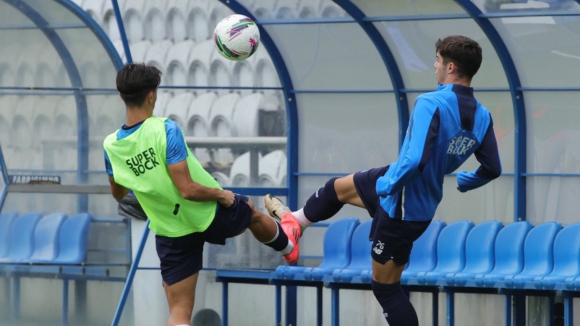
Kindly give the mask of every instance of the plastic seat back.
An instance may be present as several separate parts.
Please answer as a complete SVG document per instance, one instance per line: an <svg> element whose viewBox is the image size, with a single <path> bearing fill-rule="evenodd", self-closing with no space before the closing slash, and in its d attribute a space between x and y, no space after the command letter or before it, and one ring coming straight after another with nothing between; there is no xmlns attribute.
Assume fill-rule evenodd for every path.
<svg viewBox="0 0 580 326"><path fill-rule="evenodd" d="M557 234L554 241L553 254L554 264L552 272L542 279L542 288L553 289L557 283L563 283L568 278L572 278L580 276L580 223L576 223L565 227Z"/></svg>
<svg viewBox="0 0 580 326"><path fill-rule="evenodd" d="M8 212L0 214L0 258L4 257L8 254L9 248L9 243L10 229L13 223L18 216L16 212Z"/></svg>
<svg viewBox="0 0 580 326"><path fill-rule="evenodd" d="M13 262L19 262L28 259L32 254L34 247L33 248L34 240L34 233L36 226L42 216L39 212L24 213L14 221L10 230L9 243L9 251L6 257L2 259L2 261Z"/></svg>
<svg viewBox="0 0 580 326"><path fill-rule="evenodd" d="M358 218L344 218L331 223L325 233L323 243L323 261L319 266L315 267L291 266L279 266L276 270L276 277L280 279L288 279L312 281L321 281L326 275L330 275L334 270L345 268L350 263L351 255L351 246L352 236L359 223Z"/></svg>
<svg viewBox="0 0 580 326"><path fill-rule="evenodd" d="M503 226L501 222L497 221L488 221L476 225L469 233L466 240L466 264L463 273L486 273L491 271L494 266L494 248L497 235Z"/></svg>
<svg viewBox="0 0 580 326"><path fill-rule="evenodd" d="M359 224L359 220L355 218L345 218L333 222L328 228L324 236L323 251L323 261L317 268L343 268L349 265L351 258L351 243L353 235Z"/></svg>
<svg viewBox="0 0 580 326"><path fill-rule="evenodd" d="M354 232L352 237L351 248L351 260L348 269L372 269L372 260L370 252L371 252L372 242L369 238L372 222L372 220L367 220L359 225Z"/></svg>
<svg viewBox="0 0 580 326"><path fill-rule="evenodd" d="M554 259L554 267L551 275L574 276L580 275L580 223L576 223L565 227L559 232L555 239L553 251Z"/></svg>
<svg viewBox="0 0 580 326"><path fill-rule="evenodd" d="M372 223L372 219L360 224L353 232L351 244L351 256L350 263L343 269L336 269L333 273L333 279L337 281L348 282L355 276L359 276L363 270L372 270L372 261L371 254L372 242L369 238Z"/></svg>
<svg viewBox="0 0 580 326"><path fill-rule="evenodd" d="M548 222L536 226L529 232L524 245L524 268L520 274L531 275L545 275L551 272L553 268L553 246L555 237L561 229L561 224L557 222Z"/></svg>
<svg viewBox="0 0 580 326"><path fill-rule="evenodd" d="M52 261L58 254L60 229L62 224L67 217L66 214L60 213L54 213L42 217L36 226L34 233L34 250L29 260L33 262L46 261Z"/></svg>
<svg viewBox="0 0 580 326"><path fill-rule="evenodd" d="M478 277L482 277L485 273L489 273L494 267L494 253L496 238L498 233L503 227L502 223L498 221L488 221L477 225L469 232L466 241L466 261L464 269L457 273L447 275L445 281L447 285L463 286L469 281L474 280Z"/></svg>
<svg viewBox="0 0 580 326"><path fill-rule="evenodd" d="M433 272L457 272L463 269L465 265L465 242L470 230L474 227L473 222L467 220L454 222L448 225L441 231L437 243L437 264Z"/></svg>
<svg viewBox="0 0 580 326"><path fill-rule="evenodd" d="M432 271L422 272L418 272L416 277L420 285L421 284L433 285L436 284L448 276L461 271L465 265L465 243L467 236L474 225L472 221L464 220L455 222L446 226L440 233L437 243L437 265Z"/></svg>
<svg viewBox="0 0 580 326"><path fill-rule="evenodd" d="M496 238L494 250L495 254L494 267L490 273L499 274L517 274L523 269L524 245L527 235L532 228L532 225L527 221L522 221L520 222L515 222L507 225L500 230Z"/></svg>
<svg viewBox="0 0 580 326"><path fill-rule="evenodd" d="M494 286L497 281L503 281L506 275L514 275L518 273L523 269L524 261L524 245L528 232L533 228L529 221L521 221L509 224L503 227L497 234L494 249L494 266L491 272L483 275L477 275L475 278L475 284L479 286Z"/></svg>
<svg viewBox="0 0 580 326"><path fill-rule="evenodd" d="M88 243L88 237L91 221L91 215L88 213L81 213L73 216L64 221L63 225L61 227L59 242L60 250L58 255L54 260L55 263L64 264L76 264L84 262L86 258Z"/></svg>
<svg viewBox="0 0 580 326"><path fill-rule="evenodd" d="M445 221L437 220L433 220L423 234L413 243L413 247L410 255L409 262L404 272L405 274L430 271L434 269L437 263L437 242L441 231L446 225Z"/></svg>

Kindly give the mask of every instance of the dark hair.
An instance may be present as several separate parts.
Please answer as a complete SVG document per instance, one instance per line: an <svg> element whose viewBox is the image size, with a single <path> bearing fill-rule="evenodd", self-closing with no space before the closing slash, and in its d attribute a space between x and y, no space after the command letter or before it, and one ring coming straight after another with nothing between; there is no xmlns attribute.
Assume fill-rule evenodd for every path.
<svg viewBox="0 0 580 326"><path fill-rule="evenodd" d="M132 64L127 64L117 72L116 83L117 89L120 93L123 100L127 105L141 105L150 91L154 90L160 85L162 72L154 66L149 66L142 63Z"/></svg>
<svg viewBox="0 0 580 326"><path fill-rule="evenodd" d="M459 77L466 77L471 80L481 66L482 58L482 50L479 44L475 41L467 37L455 35L457 36L449 36L438 40L435 45L437 51L442 58L444 63L452 62L457 66L457 70Z"/></svg>

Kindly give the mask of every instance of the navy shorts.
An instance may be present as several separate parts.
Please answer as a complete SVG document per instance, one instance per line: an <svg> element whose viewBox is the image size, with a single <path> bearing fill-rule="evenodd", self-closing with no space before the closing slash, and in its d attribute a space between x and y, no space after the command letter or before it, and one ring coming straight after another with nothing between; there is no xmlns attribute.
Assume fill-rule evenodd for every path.
<svg viewBox="0 0 580 326"><path fill-rule="evenodd" d="M371 255L374 260L382 264L392 259L399 266L407 263L409 259L410 254L414 241L421 236L431 222L429 221L407 221L396 218L391 218L380 205L380 199L376 192L376 181L387 172L389 166L354 173L354 183L358 193L362 201L373 220L369 237L373 242Z"/></svg>
<svg viewBox="0 0 580 326"><path fill-rule="evenodd" d="M234 237L242 232L250 225L252 217L252 210L248 203L249 197L236 194L234 204L227 208L218 204L218 208L214 219L210 225L204 232L196 233L174 238L156 235L156 249L160 261L162 278L164 282L170 285L174 284L196 273L202 269L204 243L207 242L214 244L224 245L226 239Z"/></svg>

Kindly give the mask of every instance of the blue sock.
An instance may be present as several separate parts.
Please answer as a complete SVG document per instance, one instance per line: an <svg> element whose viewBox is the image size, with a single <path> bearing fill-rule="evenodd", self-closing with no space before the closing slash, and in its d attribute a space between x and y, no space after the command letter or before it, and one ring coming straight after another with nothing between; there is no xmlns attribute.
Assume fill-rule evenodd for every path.
<svg viewBox="0 0 580 326"><path fill-rule="evenodd" d="M404 293L399 282L391 284L387 284L379 283L373 280L372 283L372 291L383 309L384 316L390 326L419 326L418 318L415 310L408 298Z"/></svg>
<svg viewBox="0 0 580 326"><path fill-rule="evenodd" d="M337 178L332 178L326 183L324 187L318 189L307 201L303 209L305 217L312 222L316 222L326 220L335 215L344 205L344 203L340 202L334 188L334 183Z"/></svg>
<svg viewBox="0 0 580 326"><path fill-rule="evenodd" d="M289 240L287 236L284 232L281 226L277 221L276 223L278 230L276 235L273 239L268 242L264 243L266 245L272 248L277 251L281 251L285 249L288 246Z"/></svg>

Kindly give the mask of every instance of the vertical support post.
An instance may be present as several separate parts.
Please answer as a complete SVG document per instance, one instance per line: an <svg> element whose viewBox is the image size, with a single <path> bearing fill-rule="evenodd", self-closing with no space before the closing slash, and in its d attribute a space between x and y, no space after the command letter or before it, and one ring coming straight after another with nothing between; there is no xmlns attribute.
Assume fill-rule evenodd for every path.
<svg viewBox="0 0 580 326"><path fill-rule="evenodd" d="M286 326L297 326L297 308L296 310L297 302L297 286L286 286Z"/></svg>
<svg viewBox="0 0 580 326"><path fill-rule="evenodd" d="M446 293L447 305L446 309L447 311L447 326L454 326L454 292L450 291Z"/></svg>
<svg viewBox="0 0 580 326"><path fill-rule="evenodd" d="M553 295L551 295L548 297L549 301L549 312L548 319L549 317L548 325L550 326L554 326L555 320L555 296Z"/></svg>
<svg viewBox="0 0 580 326"><path fill-rule="evenodd" d="M512 322L512 297L510 294L506 294L505 297L505 314L504 312L505 320L505 326L511 326Z"/></svg>
<svg viewBox="0 0 580 326"><path fill-rule="evenodd" d="M513 295L515 302L515 326L526 326L526 298L525 294L517 293Z"/></svg>
<svg viewBox="0 0 580 326"><path fill-rule="evenodd" d="M7 195L7 192L9 184L9 179L1 146L0 144L0 170L1 176L3 180L3 184L1 189L0 192L0 211L1 211Z"/></svg>
<svg viewBox="0 0 580 326"><path fill-rule="evenodd" d="M114 316L111 326L117 326L119 322L133 281L136 271L138 268L139 262L144 249L145 244L147 240L149 232L149 228L148 227L150 222L151 221L147 220L139 246L133 262L129 271L121 297Z"/></svg>
<svg viewBox="0 0 580 326"><path fill-rule="evenodd" d="M20 278L16 275L14 275L13 280L13 311L13 316L15 324L17 325L19 324L20 316Z"/></svg>
<svg viewBox="0 0 580 326"><path fill-rule="evenodd" d="M111 0L113 9L116 19L119 30L120 35L125 53L125 55L127 63L131 63L133 62L131 53L123 22L122 17L119 6L117 0Z"/></svg>
<svg viewBox="0 0 580 326"><path fill-rule="evenodd" d="M228 326L228 285L229 285L227 281L223 281L222 284L222 326Z"/></svg>
<svg viewBox="0 0 580 326"><path fill-rule="evenodd" d="M574 320L573 313L573 297L565 294L564 299L564 326L573 326L573 318Z"/></svg>
<svg viewBox="0 0 580 326"><path fill-rule="evenodd" d="M63 326L67 326L68 324L68 298L69 286L68 279L64 278L63 279L63 293L62 312L62 316Z"/></svg>
<svg viewBox="0 0 580 326"><path fill-rule="evenodd" d="M75 295L75 313L77 321L82 324L86 324L87 320L87 280L75 280L75 289L74 287Z"/></svg>
<svg viewBox="0 0 580 326"><path fill-rule="evenodd" d="M334 288L331 288L331 315L332 313L331 320L331 325L334 326L339 326L339 313L340 315L339 308L339 290L340 289L332 287Z"/></svg>
<svg viewBox="0 0 580 326"><path fill-rule="evenodd" d="M281 285L276 283L275 288L275 297L276 295L275 302L275 325L277 326L281 326L282 324L281 318L282 320L281 313L282 308L281 299Z"/></svg>
<svg viewBox="0 0 580 326"><path fill-rule="evenodd" d="M322 312L323 308L322 295L323 297L322 289L322 285L318 285L316 288L317 294L317 324L315 325L320 326L324 325L323 324L323 317Z"/></svg>
<svg viewBox="0 0 580 326"><path fill-rule="evenodd" d="M438 326L438 318L439 306L438 304L439 300L438 295L439 295L438 291L433 291L432 294L432 325L434 326Z"/></svg>
<svg viewBox="0 0 580 326"><path fill-rule="evenodd" d="M259 150L256 148L252 148L250 151L250 183L253 187L254 186L258 185L259 179Z"/></svg>

